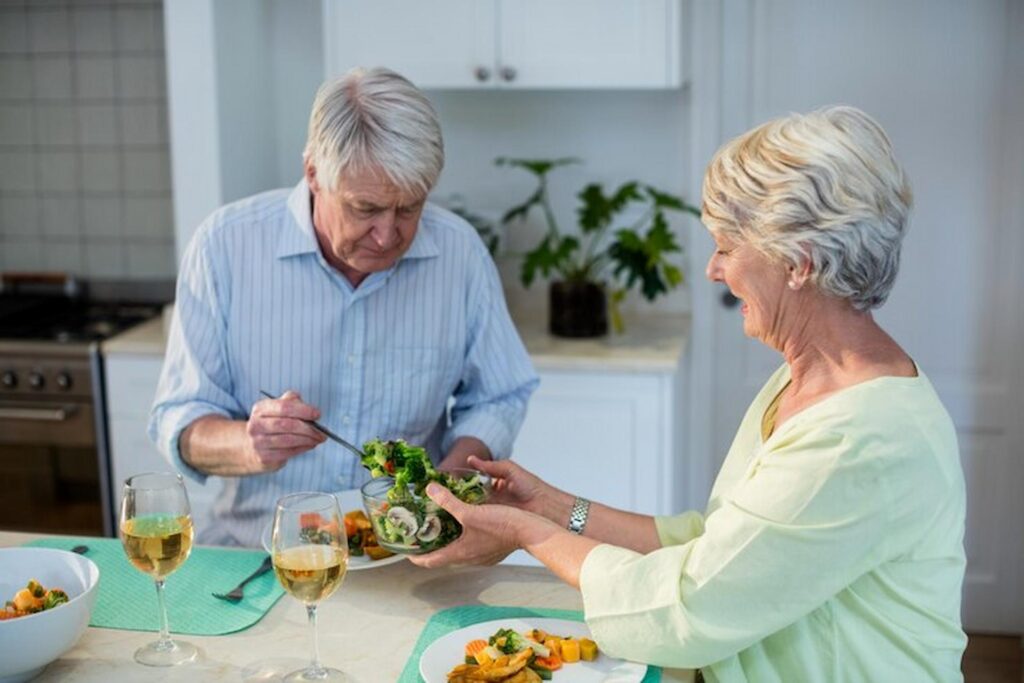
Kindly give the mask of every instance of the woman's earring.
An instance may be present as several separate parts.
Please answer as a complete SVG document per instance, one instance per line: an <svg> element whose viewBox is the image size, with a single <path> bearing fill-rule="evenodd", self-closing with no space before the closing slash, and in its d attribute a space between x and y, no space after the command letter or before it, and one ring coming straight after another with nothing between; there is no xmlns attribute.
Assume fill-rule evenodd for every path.
<svg viewBox="0 0 1024 683"><path fill-rule="evenodd" d="M798 284L793 280L789 280L788 282L788 286L791 290L795 290L798 289Z"/></svg>

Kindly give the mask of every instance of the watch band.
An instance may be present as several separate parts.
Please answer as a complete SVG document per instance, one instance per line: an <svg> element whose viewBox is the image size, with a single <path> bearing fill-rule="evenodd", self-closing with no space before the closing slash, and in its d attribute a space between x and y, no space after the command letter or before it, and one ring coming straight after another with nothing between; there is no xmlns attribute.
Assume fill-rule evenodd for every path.
<svg viewBox="0 0 1024 683"><path fill-rule="evenodd" d="M569 522L567 526L568 530L578 535L582 535L587 522L589 513L590 501L581 497L576 497L570 515Z"/></svg>

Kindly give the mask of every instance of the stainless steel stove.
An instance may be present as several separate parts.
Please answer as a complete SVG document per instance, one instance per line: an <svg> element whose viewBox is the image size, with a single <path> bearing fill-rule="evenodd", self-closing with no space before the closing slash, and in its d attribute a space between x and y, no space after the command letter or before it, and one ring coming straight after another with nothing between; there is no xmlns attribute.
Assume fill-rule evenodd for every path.
<svg viewBox="0 0 1024 683"><path fill-rule="evenodd" d="M13 286L6 277L0 297L0 529L111 536L114 530L109 473L101 342L135 325L160 314L168 288L158 288L165 293L143 300L137 287L69 287L67 281L32 282L32 287ZM124 297L125 291L132 291L134 298Z"/></svg>

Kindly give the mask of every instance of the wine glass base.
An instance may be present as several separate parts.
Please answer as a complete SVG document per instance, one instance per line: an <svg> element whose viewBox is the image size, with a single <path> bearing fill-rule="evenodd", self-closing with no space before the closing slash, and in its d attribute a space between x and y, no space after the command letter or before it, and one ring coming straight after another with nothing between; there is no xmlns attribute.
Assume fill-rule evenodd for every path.
<svg viewBox="0 0 1024 683"><path fill-rule="evenodd" d="M161 667L170 667L188 663L194 661L197 657L198 652L196 647L188 642L170 640L168 641L156 641L148 644L136 650L134 657L135 661L146 666Z"/></svg>
<svg viewBox="0 0 1024 683"><path fill-rule="evenodd" d="M296 671L289 674L283 678L285 683L307 683L311 682L324 683L355 683L355 679L343 672L336 669L323 667L318 670L308 668Z"/></svg>

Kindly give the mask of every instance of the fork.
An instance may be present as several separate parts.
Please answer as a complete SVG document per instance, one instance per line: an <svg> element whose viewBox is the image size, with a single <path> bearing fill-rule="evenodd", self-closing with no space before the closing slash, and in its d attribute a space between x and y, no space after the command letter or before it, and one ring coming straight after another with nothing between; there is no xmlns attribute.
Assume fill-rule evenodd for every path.
<svg viewBox="0 0 1024 683"><path fill-rule="evenodd" d="M244 596L244 589L245 585L254 579L268 572L272 567L272 557L268 555L257 569L251 574L243 580L233 589L227 593L212 593L213 597L230 602L236 603L242 600Z"/></svg>

